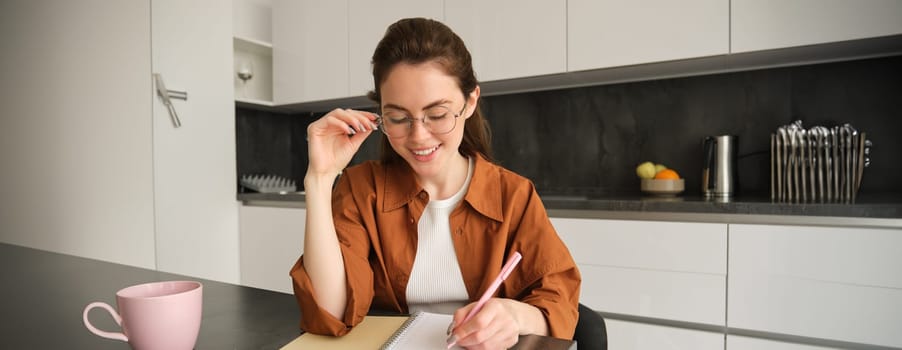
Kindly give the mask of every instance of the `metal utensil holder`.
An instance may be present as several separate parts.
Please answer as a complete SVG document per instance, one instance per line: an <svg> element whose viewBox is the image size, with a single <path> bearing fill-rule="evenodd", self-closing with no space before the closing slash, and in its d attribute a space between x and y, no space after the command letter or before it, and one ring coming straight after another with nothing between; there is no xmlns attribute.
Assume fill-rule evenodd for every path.
<svg viewBox="0 0 902 350"><path fill-rule="evenodd" d="M822 126L816 126L806 130L799 120L791 124L779 127L775 133L771 135L771 197L772 201L809 203L814 202L854 202L861 185L864 169L870 165L871 141L866 139L866 133L860 132L848 123L830 128Z"/></svg>

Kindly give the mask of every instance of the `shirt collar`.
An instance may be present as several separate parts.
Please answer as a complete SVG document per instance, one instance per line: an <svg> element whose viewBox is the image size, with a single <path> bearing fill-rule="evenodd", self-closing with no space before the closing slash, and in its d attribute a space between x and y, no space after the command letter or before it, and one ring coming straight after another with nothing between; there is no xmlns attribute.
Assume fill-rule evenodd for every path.
<svg viewBox="0 0 902 350"><path fill-rule="evenodd" d="M384 167L383 179L384 183L382 195L384 199L383 206L383 211L386 212L400 208L416 198L417 195L425 192L416 179L410 166L403 160L399 160Z"/></svg>
<svg viewBox="0 0 902 350"><path fill-rule="evenodd" d="M475 155L474 173L467 192L464 198L475 210L487 217L499 222L503 221L502 208L502 193L501 178L499 168L485 159L480 155Z"/></svg>

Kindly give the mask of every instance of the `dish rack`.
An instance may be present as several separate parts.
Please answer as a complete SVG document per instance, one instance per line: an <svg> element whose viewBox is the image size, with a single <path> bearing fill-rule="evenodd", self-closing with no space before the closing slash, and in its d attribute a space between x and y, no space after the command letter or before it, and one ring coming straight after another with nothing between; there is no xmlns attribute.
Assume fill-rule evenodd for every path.
<svg viewBox="0 0 902 350"><path fill-rule="evenodd" d="M296 192L296 181L275 175L261 175L241 175L240 184L244 187L260 193L279 193Z"/></svg>
<svg viewBox="0 0 902 350"><path fill-rule="evenodd" d="M860 132L848 123L830 128L822 126L816 126L809 129L804 128L801 121L796 121L791 124L779 127L775 133L771 135L771 200L783 202L854 202L861 185L864 169L870 165L871 141L866 139L866 133Z"/></svg>

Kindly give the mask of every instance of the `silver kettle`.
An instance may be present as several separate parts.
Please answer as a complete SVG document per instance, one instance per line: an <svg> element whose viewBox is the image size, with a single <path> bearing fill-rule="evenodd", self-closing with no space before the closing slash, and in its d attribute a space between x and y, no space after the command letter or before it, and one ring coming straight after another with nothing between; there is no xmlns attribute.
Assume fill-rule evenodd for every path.
<svg viewBox="0 0 902 350"><path fill-rule="evenodd" d="M736 174L737 137L734 135L722 135L720 136L709 136L704 138L704 157L702 177L702 193L707 197L732 197L736 188Z"/></svg>

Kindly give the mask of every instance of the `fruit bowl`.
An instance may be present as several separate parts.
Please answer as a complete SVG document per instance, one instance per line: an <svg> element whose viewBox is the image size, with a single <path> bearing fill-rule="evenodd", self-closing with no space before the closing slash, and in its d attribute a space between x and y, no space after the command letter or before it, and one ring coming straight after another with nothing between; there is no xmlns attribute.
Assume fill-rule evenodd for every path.
<svg viewBox="0 0 902 350"><path fill-rule="evenodd" d="M674 196L684 191L684 185L685 187L684 179L641 179L641 191L649 194L663 196Z"/></svg>

